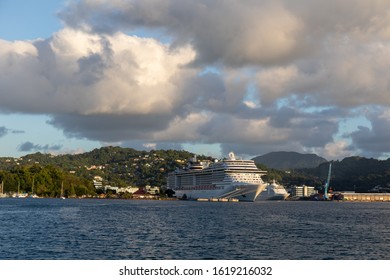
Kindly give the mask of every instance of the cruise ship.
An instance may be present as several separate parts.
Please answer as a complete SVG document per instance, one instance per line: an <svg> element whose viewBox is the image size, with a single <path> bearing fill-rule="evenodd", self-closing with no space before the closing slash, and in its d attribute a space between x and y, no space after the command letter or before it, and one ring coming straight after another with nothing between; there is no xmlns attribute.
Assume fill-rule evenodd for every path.
<svg viewBox="0 0 390 280"><path fill-rule="evenodd" d="M272 183L268 183L265 188L257 198L256 200L258 201L271 200L285 200L289 195L289 194L283 186L273 181Z"/></svg>
<svg viewBox="0 0 390 280"><path fill-rule="evenodd" d="M191 160L187 168L183 169L178 169L168 175L168 182L167 186L175 192L176 197L183 199L189 199L193 200L200 199L207 199L211 200L220 199L224 201L228 200L235 201L255 201L259 194L264 190L266 186L261 177L266 174L266 171L259 170L256 166L253 160L246 160L236 159L234 153L230 151L228 159L211 163L209 162L200 162L195 159Z"/></svg>

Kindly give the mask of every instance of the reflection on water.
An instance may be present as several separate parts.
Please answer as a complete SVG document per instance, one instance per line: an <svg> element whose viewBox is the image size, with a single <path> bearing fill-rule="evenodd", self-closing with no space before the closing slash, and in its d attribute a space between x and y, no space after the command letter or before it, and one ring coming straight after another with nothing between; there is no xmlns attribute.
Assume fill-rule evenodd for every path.
<svg viewBox="0 0 390 280"><path fill-rule="evenodd" d="M283 259L390 259L390 221L387 217L390 213L390 203L357 203L287 202L223 203L210 203L175 201L90 200L30 199L0 199L0 259Z"/></svg>

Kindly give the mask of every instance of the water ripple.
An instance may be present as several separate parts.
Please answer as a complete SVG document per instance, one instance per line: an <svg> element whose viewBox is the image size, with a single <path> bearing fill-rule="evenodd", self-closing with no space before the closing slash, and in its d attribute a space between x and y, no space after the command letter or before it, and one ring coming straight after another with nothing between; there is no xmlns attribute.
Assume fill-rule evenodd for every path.
<svg viewBox="0 0 390 280"><path fill-rule="evenodd" d="M223 203L208 203L173 201L90 200L26 199L0 199L0 234L1 238L0 259L245 259L390 259L390 221L386 218L390 212L390 203L341 203L295 202Z"/></svg>

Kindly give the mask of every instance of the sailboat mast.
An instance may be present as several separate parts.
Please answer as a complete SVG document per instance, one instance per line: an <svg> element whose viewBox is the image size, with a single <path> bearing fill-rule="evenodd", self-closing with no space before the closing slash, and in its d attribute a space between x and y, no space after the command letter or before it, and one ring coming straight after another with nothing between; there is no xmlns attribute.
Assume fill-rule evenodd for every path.
<svg viewBox="0 0 390 280"><path fill-rule="evenodd" d="M61 186L61 194L60 198L63 199L65 199L64 194L64 190L63 181L62 179Z"/></svg>

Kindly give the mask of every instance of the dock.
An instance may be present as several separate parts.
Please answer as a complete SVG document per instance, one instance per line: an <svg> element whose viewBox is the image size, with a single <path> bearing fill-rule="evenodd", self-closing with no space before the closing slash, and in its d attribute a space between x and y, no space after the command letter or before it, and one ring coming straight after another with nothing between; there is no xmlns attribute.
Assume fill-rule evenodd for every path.
<svg viewBox="0 0 390 280"><path fill-rule="evenodd" d="M390 202L390 193L349 193L347 192L343 193L342 191L343 200L348 201L367 202Z"/></svg>
<svg viewBox="0 0 390 280"><path fill-rule="evenodd" d="M197 201L204 202L239 202L239 200L235 198L198 198Z"/></svg>

